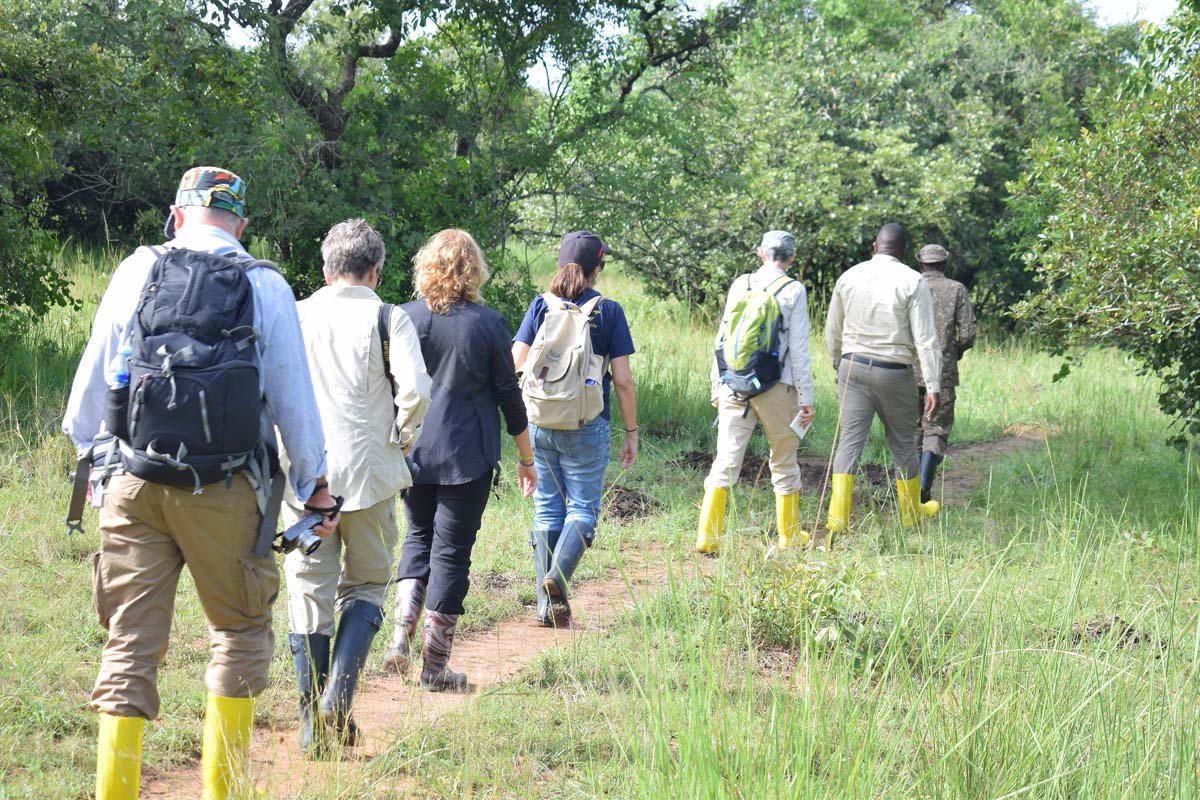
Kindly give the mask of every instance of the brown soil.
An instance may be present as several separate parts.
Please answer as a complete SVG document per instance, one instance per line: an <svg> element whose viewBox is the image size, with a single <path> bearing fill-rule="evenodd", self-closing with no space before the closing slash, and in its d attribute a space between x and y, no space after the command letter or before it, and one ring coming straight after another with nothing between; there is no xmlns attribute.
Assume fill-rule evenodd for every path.
<svg viewBox="0 0 1200 800"><path fill-rule="evenodd" d="M940 469L937 477L939 496L944 505L959 505L986 479L989 465L998 458L1017 452L1046 446L1048 431L1040 425L1016 424L1003 431L1003 438L994 441L957 444L952 443L949 449L948 460Z"/></svg>
<svg viewBox="0 0 1200 800"><path fill-rule="evenodd" d="M450 712L467 709L485 691L510 679L548 649L569 646L603 628L650 593L659 590L666 575L666 566L660 559L625 560L621 573L581 584L571 603L574 618L569 628L549 629L534 624L532 615L505 620L488 630L457 639L450 667L467 673L470 683L468 694L429 693L404 677L383 672L378 666L381 649L377 647L367 668L355 704L355 718L365 737L365 743L341 760L320 762L302 760L297 747L297 707L289 703L275 710L274 717L283 723L253 731L252 762L257 785L274 798L303 798L306 782L337 775L347 779L365 767L371 759L404 733ZM200 793L199 764L166 773L148 764L143 767L142 798L198 797ZM396 786L382 788L382 796L399 796L405 788L402 777ZM381 639L391 633L387 630L380 632Z"/></svg>
<svg viewBox="0 0 1200 800"><path fill-rule="evenodd" d="M659 504L643 492L618 484L612 484L605 490L605 500L602 512L604 518L619 521L627 521L640 519L651 515Z"/></svg>
<svg viewBox="0 0 1200 800"><path fill-rule="evenodd" d="M1140 644L1149 644L1165 647L1165 642L1144 631L1140 631L1119 617L1113 616L1100 616L1085 622L1076 622L1072 627L1071 638L1072 644L1080 644L1086 641L1096 642L1110 638L1115 639L1117 646L1124 647Z"/></svg>

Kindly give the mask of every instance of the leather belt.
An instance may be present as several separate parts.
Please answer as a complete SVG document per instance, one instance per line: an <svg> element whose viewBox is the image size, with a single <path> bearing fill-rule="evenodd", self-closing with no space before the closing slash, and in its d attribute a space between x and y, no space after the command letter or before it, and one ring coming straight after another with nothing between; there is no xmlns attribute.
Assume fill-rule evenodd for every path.
<svg viewBox="0 0 1200 800"><path fill-rule="evenodd" d="M909 369L910 365L876 359L856 354L845 354L840 357L844 360L848 360L864 365L886 369L892 369L896 370L905 369Z"/></svg>

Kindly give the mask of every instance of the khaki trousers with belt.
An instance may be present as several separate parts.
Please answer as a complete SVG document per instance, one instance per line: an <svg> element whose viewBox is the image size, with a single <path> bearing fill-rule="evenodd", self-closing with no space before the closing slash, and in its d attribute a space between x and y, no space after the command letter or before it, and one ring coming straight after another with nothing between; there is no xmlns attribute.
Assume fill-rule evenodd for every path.
<svg viewBox="0 0 1200 800"><path fill-rule="evenodd" d="M920 415L915 377L911 367L902 369L885 368L843 359L838 363L838 383L840 430L832 467L833 474L854 474L868 439L874 417L877 413L883 424L886 438L893 460L904 479L918 477L919 457L916 446L916 431Z"/></svg>
<svg viewBox="0 0 1200 800"><path fill-rule="evenodd" d="M204 678L210 694L245 699L264 690L274 649L271 607L278 593L279 577L273 557L258 558L253 555L260 519L254 492L245 476L237 476L228 488L223 481L205 486L202 494L194 495L191 489L154 484L124 473L109 479L100 513L101 546L93 561L94 605L108 636L91 701L94 710L115 716L156 718L160 706L156 673L168 647L177 585L182 567L187 564L207 620L212 654Z"/></svg>
<svg viewBox="0 0 1200 800"><path fill-rule="evenodd" d="M721 385L718 396L718 426L717 451L709 474L705 481L706 488L727 488L737 483L747 447L756 425L761 423L769 446L770 454L769 463L774 491L778 495L788 495L801 491L801 478L797 455L799 439L789 426L800 410L799 398L794 386L780 383L765 392L746 401L737 400L728 388Z"/></svg>
<svg viewBox="0 0 1200 800"><path fill-rule="evenodd" d="M296 549L284 559L287 586L290 633L335 635L335 613L351 600L360 599L383 608L392 572L398 536L394 495L366 509L344 512L334 534L323 540L321 546L309 556ZM282 510L285 524L290 525L300 518L301 510L288 505Z"/></svg>

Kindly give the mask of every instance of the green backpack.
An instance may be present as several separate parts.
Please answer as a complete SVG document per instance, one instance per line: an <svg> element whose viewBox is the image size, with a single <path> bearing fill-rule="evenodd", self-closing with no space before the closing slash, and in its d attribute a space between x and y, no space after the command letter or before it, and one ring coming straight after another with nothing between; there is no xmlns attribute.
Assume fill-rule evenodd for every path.
<svg viewBox="0 0 1200 800"><path fill-rule="evenodd" d="M785 321L778 300L779 293L794 281L786 276L781 276L761 291L753 288L751 276L747 274L745 287L736 297L722 320L715 352L720 380L741 400L764 393L779 381L782 371L780 353Z"/></svg>

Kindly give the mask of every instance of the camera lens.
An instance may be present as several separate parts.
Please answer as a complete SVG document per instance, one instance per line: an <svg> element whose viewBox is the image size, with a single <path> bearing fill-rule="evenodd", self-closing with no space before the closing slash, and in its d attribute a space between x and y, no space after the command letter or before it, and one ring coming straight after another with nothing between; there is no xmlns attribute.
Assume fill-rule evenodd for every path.
<svg viewBox="0 0 1200 800"><path fill-rule="evenodd" d="M286 554L298 548L306 555L310 555L319 548L322 538L314 532L313 528L321 522L322 518L320 514L311 514L276 536L277 542L273 547L279 553Z"/></svg>
<svg viewBox="0 0 1200 800"><path fill-rule="evenodd" d="M310 555L320 547L321 543L321 538L310 529L303 532L298 538L297 545L305 555Z"/></svg>

